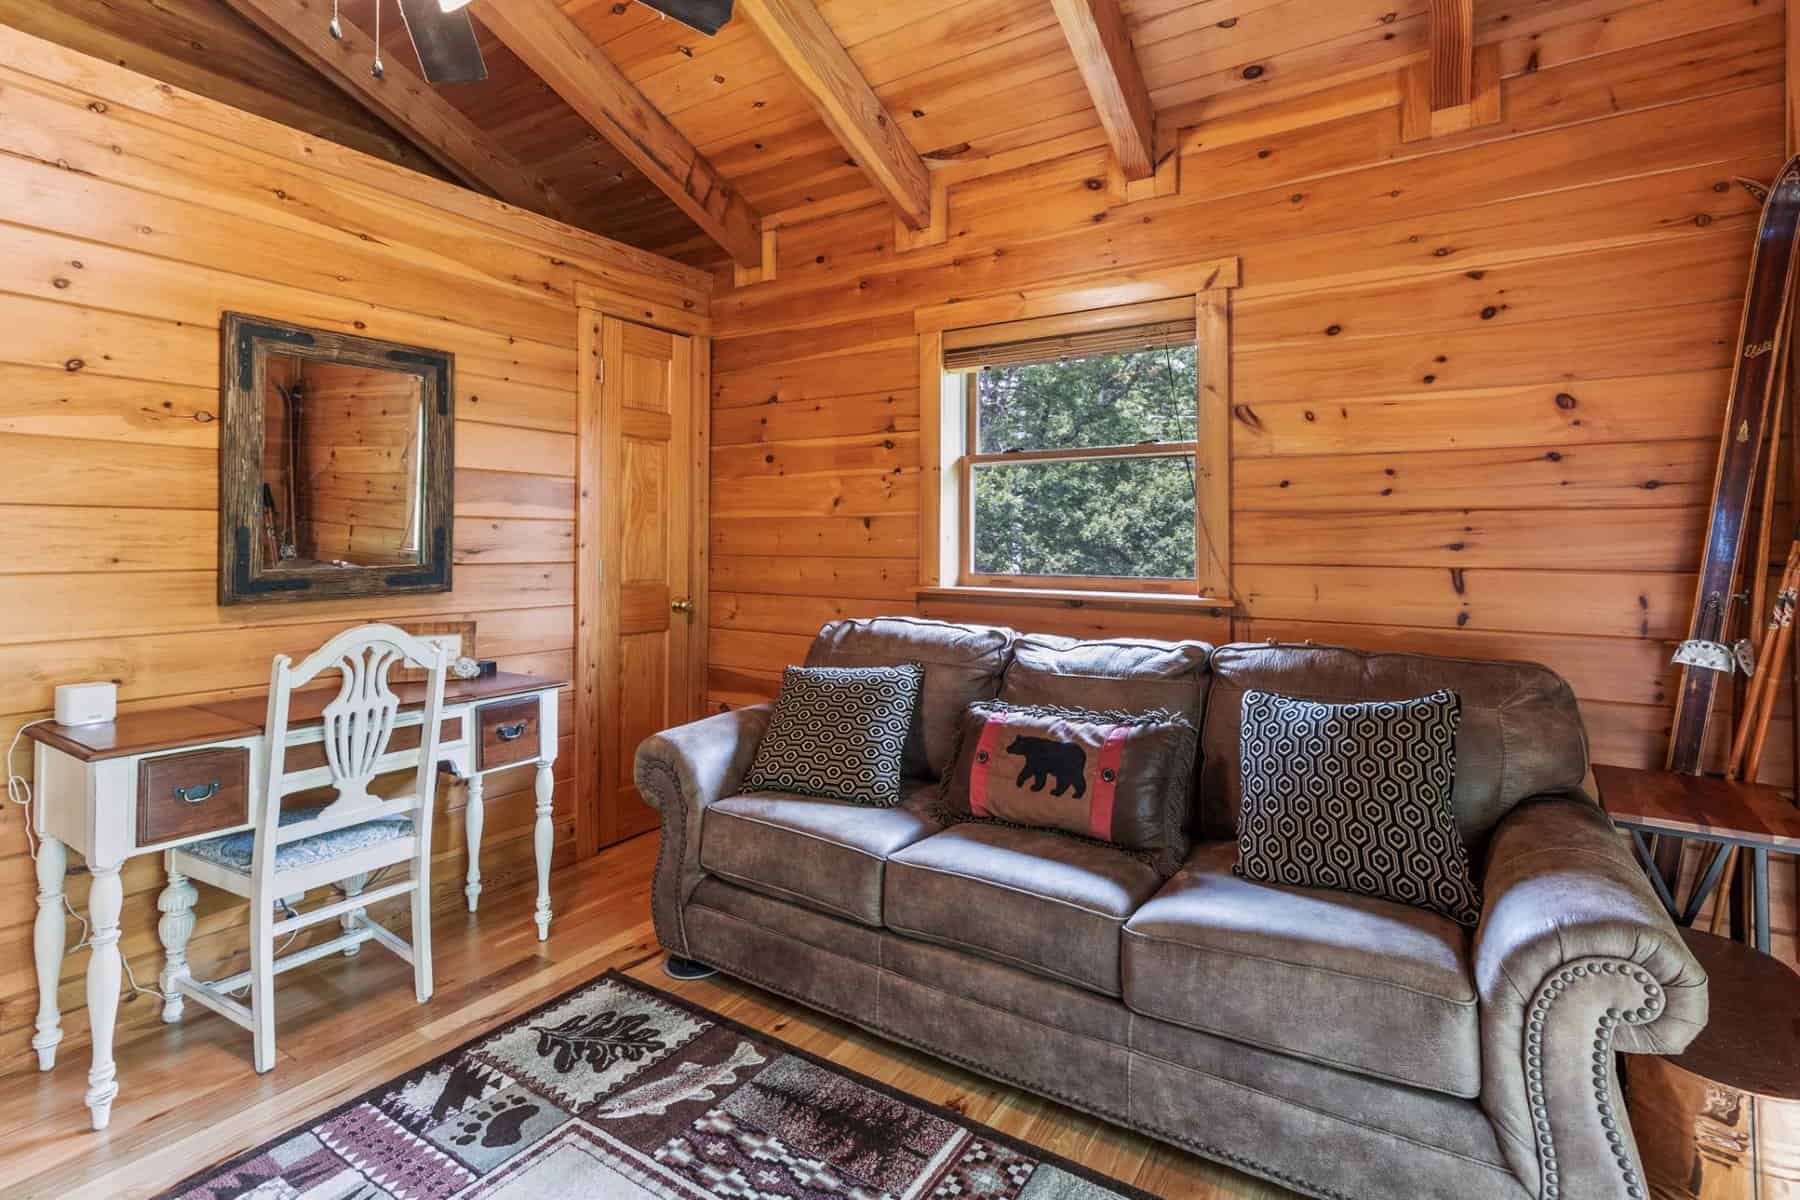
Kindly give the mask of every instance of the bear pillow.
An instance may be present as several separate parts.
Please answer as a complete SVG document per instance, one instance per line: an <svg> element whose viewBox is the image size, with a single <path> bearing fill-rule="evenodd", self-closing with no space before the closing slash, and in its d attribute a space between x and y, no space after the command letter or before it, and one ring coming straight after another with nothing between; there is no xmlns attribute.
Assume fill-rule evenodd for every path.
<svg viewBox="0 0 1800 1200"><path fill-rule="evenodd" d="M1015 706L996 700L971 703L960 719L957 755L940 788L941 815L951 821L986 821L1049 830L1117 846L1144 857L1166 877L1178 868L1191 848L1186 833L1197 741L1196 729L1184 717L1165 711L1132 714L1047 706Z"/></svg>

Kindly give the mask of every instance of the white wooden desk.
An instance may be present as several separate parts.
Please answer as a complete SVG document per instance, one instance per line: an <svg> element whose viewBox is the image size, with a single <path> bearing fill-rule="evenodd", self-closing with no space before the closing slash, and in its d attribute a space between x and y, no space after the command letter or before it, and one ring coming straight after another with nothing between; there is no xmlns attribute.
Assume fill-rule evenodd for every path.
<svg viewBox="0 0 1800 1200"><path fill-rule="evenodd" d="M66 941L64 886L68 849L83 855L92 877L88 906L90 954L85 990L92 1030L92 1060L86 1097L94 1129L105 1129L118 1088L112 1047L121 980L120 934L121 868L127 859L250 828L261 790L266 752L264 698L146 711L102 725L72 727L49 723L30 727L36 780L32 818L39 843L36 867L38 890L34 937L39 1003L33 1040L41 1070L51 1070L62 1035L57 994ZM465 892L471 912L478 906L484 775L511 767L536 763L534 844L538 886L535 916L539 939L546 939L551 917L548 881L553 840L552 801L560 681L504 674L446 684L439 757L468 787L466 818L469 862ZM294 695L285 760L288 778L298 789L328 784L320 715L336 689ZM189 882L173 875L159 899L159 934L167 954L161 978L165 1022L179 1020L183 1003L172 982L187 973L185 948L194 926ZM421 741L421 685L396 685L403 709L380 769L383 773L415 767Z"/></svg>

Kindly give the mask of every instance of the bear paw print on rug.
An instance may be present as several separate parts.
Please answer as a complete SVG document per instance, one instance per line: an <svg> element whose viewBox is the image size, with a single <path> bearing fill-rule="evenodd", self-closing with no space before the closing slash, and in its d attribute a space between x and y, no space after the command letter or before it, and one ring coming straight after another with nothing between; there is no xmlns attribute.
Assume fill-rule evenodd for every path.
<svg viewBox="0 0 1800 1200"><path fill-rule="evenodd" d="M484 1103L471 1112L470 1119L461 1125L459 1134L450 1140L456 1145L466 1147L479 1143L483 1148L496 1149L513 1145L520 1141L525 1124L542 1110L524 1096L515 1095L503 1100Z"/></svg>

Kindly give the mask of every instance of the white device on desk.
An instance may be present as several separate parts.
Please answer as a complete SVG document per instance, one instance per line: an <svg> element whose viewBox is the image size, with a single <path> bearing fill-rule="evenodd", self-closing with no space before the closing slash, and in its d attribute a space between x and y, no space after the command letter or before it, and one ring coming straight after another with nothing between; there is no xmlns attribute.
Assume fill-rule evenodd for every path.
<svg viewBox="0 0 1800 1200"><path fill-rule="evenodd" d="M83 726L113 722L117 711L117 683L110 682L58 685L54 693L54 717L58 724L69 726Z"/></svg>

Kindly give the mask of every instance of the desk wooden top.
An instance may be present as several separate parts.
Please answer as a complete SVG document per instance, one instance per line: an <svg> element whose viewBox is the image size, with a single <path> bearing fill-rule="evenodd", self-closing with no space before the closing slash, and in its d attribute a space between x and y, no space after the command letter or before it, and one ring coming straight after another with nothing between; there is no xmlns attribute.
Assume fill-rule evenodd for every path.
<svg viewBox="0 0 1800 1200"><path fill-rule="evenodd" d="M1774 788L1707 777L1611 766L1594 766L1593 771L1603 807L1619 824L1651 831L1728 840L1740 844L1784 850L1800 850L1800 808Z"/></svg>
<svg viewBox="0 0 1800 1200"><path fill-rule="evenodd" d="M25 736L85 762L177 749L262 734L266 719L267 693L231 701L148 710L122 715L110 723L72 727L50 722L26 728ZM466 680L452 678L446 682L444 704L466 704L567 686L566 681L507 673ZM290 700L290 730L322 723L324 707L336 696L336 688L319 688L293 694ZM423 706L425 688L420 682L394 685L403 711Z"/></svg>

